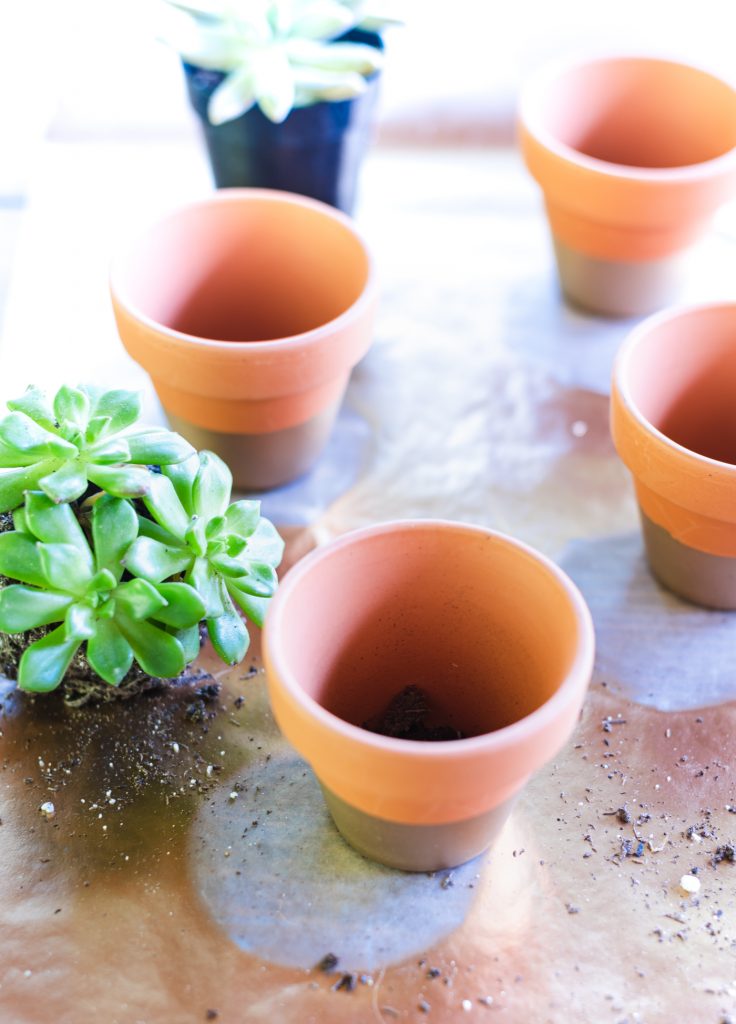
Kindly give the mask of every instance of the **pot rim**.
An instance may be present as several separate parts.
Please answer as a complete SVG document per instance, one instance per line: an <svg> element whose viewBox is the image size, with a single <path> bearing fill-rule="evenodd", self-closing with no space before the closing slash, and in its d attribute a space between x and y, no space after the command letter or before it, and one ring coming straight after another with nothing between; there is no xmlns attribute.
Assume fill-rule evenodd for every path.
<svg viewBox="0 0 736 1024"><path fill-rule="evenodd" d="M467 756L482 753L502 753L552 724L566 706L575 702L580 693L586 690L593 670L595 643L594 628L591 613L580 591L563 570L534 548L501 532L477 525L450 520L409 518L389 521L350 531L307 555L291 568L280 585L267 613L263 637L263 648L269 682L274 676L300 710L317 721L322 726L368 749L424 760L463 761ZM315 563L357 543L391 532L420 530L449 532L493 538L536 561L553 577L567 597L577 620L579 642L574 658L561 684L547 700L533 711L514 722L491 732L463 739L425 743L382 736L348 722L323 707L303 690L285 662L279 645L274 644L270 638L278 630L283 611L290 594Z"/></svg>
<svg viewBox="0 0 736 1024"><path fill-rule="evenodd" d="M246 350L252 358L269 354L276 349L280 351L295 350L316 344L359 319L374 300L377 289L377 276L375 260L364 236L351 217L326 203L300 194L273 189L241 187L219 188L208 196L175 205L159 216L147 222L111 261L109 275L109 285L115 299L129 314L148 329L150 333L186 348L205 349L232 354L233 359L242 359ZM252 341L240 344L225 340L201 337L177 330L161 323L149 316L130 300L122 283L124 272L133 251L148 232L184 212L199 207L208 207L215 203L246 202L263 201L307 208L324 215L342 225L359 244L365 255L367 267L366 281L358 297L338 316L310 330L280 338Z"/></svg>
<svg viewBox="0 0 736 1024"><path fill-rule="evenodd" d="M701 73L736 92L736 88L732 82L699 64L640 51L612 51L585 58L563 59L547 63L530 77L522 89L519 102L519 123L538 144L566 162L605 177L652 184L676 184L686 182L698 182L728 171L736 164L736 145L720 155L705 161L674 167L651 168L617 163L590 156L561 141L547 128L540 109L541 102L551 84L570 71L600 64L626 61L682 67Z"/></svg>
<svg viewBox="0 0 736 1024"><path fill-rule="evenodd" d="M671 321L723 309L731 311L736 325L736 302L720 301L689 304L684 306L672 307L646 318L630 332L618 351L613 365L612 386L620 401L623 410L638 428L666 451L695 468L713 467L718 469L720 476L726 475L736 477L736 465L700 454L671 439L645 417L634 400L631 391L628 372L633 354L643 340L656 328ZM637 476L636 470L632 469L632 473Z"/></svg>

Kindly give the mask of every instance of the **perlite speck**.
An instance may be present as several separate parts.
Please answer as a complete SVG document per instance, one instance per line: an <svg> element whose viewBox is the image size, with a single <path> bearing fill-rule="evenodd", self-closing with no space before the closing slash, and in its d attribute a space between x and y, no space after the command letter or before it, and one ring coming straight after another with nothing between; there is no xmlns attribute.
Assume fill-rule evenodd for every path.
<svg viewBox="0 0 736 1024"><path fill-rule="evenodd" d="M52 819L55 815L55 807L53 803L48 801L40 805L39 811L47 820Z"/></svg>

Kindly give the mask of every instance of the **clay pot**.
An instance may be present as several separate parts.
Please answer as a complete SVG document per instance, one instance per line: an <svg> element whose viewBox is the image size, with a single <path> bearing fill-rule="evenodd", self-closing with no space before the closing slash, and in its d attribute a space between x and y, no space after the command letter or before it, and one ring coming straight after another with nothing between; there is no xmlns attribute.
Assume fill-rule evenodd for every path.
<svg viewBox="0 0 736 1024"><path fill-rule="evenodd" d="M571 301L595 312L617 316L649 313L668 304L680 285L687 249L704 233L715 210L736 191L736 91L729 84L696 67L661 59L638 56L617 56L546 68L523 89L520 105L520 142L526 165L543 190L563 291Z"/></svg>
<svg viewBox="0 0 736 1024"><path fill-rule="evenodd" d="M256 106L235 120L219 125L209 123L207 112L210 97L225 76L221 72L206 70L184 62L183 67L189 100L197 115L206 145L213 177L217 187L262 187L300 193L320 200L351 214L354 208L361 166L373 138L378 100L380 75L372 76L364 93L353 99L318 103L293 110L282 124L273 124ZM374 33L355 31L343 38L383 49L382 39Z"/></svg>
<svg viewBox="0 0 736 1024"><path fill-rule="evenodd" d="M614 366L611 403L612 434L618 453L633 475L649 563L655 578L680 596L707 607L736 610L736 334L736 304L710 304L674 310L647 319L632 332L620 350Z"/></svg>
<svg viewBox="0 0 736 1024"><path fill-rule="evenodd" d="M371 257L350 219L329 206L304 197L269 190L230 189L173 211L147 230L114 262L111 277L112 300L119 334L127 351L150 375L170 423L197 448L213 450L231 466L236 487L250 491L268 489L289 481L311 469L328 439L352 369L371 344L376 291Z"/></svg>
<svg viewBox="0 0 736 1024"><path fill-rule="evenodd" d="M388 523L353 532L310 554L287 574L270 608L265 625L264 654L273 711L284 735L315 770L336 826L353 847L371 859L406 870L431 871L463 863L486 849L502 826L514 800L532 773L558 752L576 724L592 668L594 641L590 616L581 596L566 576L548 560L517 541L481 528L457 523L427 520ZM434 743L391 738L361 728L409 684L426 692L436 716L468 737Z"/></svg>

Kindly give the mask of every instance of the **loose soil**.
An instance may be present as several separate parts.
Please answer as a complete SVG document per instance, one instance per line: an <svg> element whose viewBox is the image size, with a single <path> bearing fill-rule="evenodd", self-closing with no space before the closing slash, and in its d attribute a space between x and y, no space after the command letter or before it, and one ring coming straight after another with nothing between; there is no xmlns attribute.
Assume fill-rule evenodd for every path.
<svg viewBox="0 0 736 1024"><path fill-rule="evenodd" d="M466 738L464 734L453 726L433 721L435 716L427 692L414 685L405 687L393 697L383 712L365 721L361 728L378 734L394 738L421 741L445 741Z"/></svg>

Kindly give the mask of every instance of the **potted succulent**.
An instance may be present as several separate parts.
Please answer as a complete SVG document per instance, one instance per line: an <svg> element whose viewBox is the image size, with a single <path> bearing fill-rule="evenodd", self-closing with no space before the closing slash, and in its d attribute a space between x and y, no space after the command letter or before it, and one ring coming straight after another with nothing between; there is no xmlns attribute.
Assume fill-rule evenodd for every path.
<svg viewBox="0 0 736 1024"><path fill-rule="evenodd" d="M736 437L733 424L733 401L736 382L736 303L722 303L675 309L652 317L640 324L623 344L614 365L611 399L611 426L616 449L634 478L649 565L655 577L678 595L709 608L736 609Z"/></svg>
<svg viewBox="0 0 736 1024"><path fill-rule="evenodd" d="M284 735L313 767L336 825L350 844L371 859L406 870L431 871L460 864L486 849L504 822L514 800L532 773L557 753L575 727L592 670L594 641L591 617L579 592L557 567L522 543L479 527L443 521L421 520L382 524L350 533L307 556L287 573L270 608L264 631L264 657L273 712Z"/></svg>
<svg viewBox="0 0 736 1024"><path fill-rule="evenodd" d="M223 189L202 201L179 207L149 227L113 262L111 292L118 332L127 351L149 373L171 425L198 447L215 451L231 466L237 487L250 492L276 487L306 472L315 463L329 436L352 369L371 345L376 292L372 259L352 220L334 208L305 197L259 189Z"/></svg>
<svg viewBox="0 0 736 1024"><path fill-rule="evenodd" d="M181 56L190 101L201 123L217 187L257 186L302 193L352 213L360 165L371 139L383 53L381 30L395 22L395 3L378 0L239 0L169 0L169 17L162 36Z"/></svg>
<svg viewBox="0 0 736 1024"><path fill-rule="evenodd" d="M623 55L548 66L531 78L522 91L519 120L521 148L529 170L542 188L563 291L573 302L598 313L629 316L649 313L668 304L680 285L688 251L703 233L716 209L736 192L736 88L698 67L661 58Z"/></svg>
<svg viewBox="0 0 736 1024"><path fill-rule="evenodd" d="M230 502L231 476L227 466L212 452L198 452L170 430L139 427L140 402L136 393L64 386L50 403L38 388L30 388L20 399L7 403L10 411L0 422L0 670L26 690L45 693L62 685L92 697L133 694L161 680L178 678L199 653L201 634L208 634L216 653L229 665L240 661L248 648L248 631L237 609L259 626L277 583L276 570L284 545L270 522L261 518L257 501Z"/></svg>

